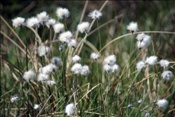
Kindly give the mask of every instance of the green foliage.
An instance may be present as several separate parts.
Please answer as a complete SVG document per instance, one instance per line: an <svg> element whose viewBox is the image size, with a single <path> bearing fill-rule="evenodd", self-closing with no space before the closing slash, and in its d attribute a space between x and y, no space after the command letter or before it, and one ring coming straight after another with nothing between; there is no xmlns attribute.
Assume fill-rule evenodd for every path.
<svg viewBox="0 0 175 117"><path fill-rule="evenodd" d="M55 11L57 7L57 2L49 3L50 7L43 3L42 2L43 7L37 8L31 13L35 15L39 12L46 10L50 17L54 18L65 25L65 31L70 30L78 43L77 48L65 46L65 50L59 51L59 47L62 43L58 41L59 34L55 34L53 29L42 25L37 29L31 29L24 26L16 29L12 28L10 20L5 20L1 17L3 24L1 32L3 36L2 51L8 53L7 57L2 56L1 76L0 99L0 115L5 116L65 116L65 107L70 103L75 103L77 110L77 114L74 116L89 117L103 116L116 117L144 117L147 112L149 112L151 117L171 116L174 111L175 80L174 78L170 81L166 81L161 78L161 74L163 70L158 63L154 66L147 66L145 70L139 72L136 68L137 62L144 59L148 56L154 55L158 56L159 60L166 59L170 61L169 69L174 73L175 69L174 67L175 63L174 53L175 35L174 30L175 28L170 21L174 20L170 18L173 14L173 9L172 5L175 2L163 2L154 1L151 3L143 2L118 2L119 5L123 6L123 10L115 11L116 1L110 1L107 3L99 1L94 4L89 0L88 6L83 13L84 5L88 2L68 1L66 5L68 7L71 14L70 18L61 20L57 18ZM55 85L47 85L47 83L37 81L37 78L40 73L39 68L48 65L54 56L59 56L62 60L63 65L50 74L50 79L55 81ZM72 57L78 53L82 59L81 64L89 66L90 72L89 76L85 76L74 74L71 70L72 65L73 67ZM119 71L111 74L104 71L103 66L104 58L112 54L116 55L116 62L119 66ZM136 45L136 36L142 32L147 33L151 36L152 40L151 44L145 49L139 50ZM88 21L93 24L91 30L86 34L79 34L76 38L77 30L77 26L82 15L84 16L82 21ZM94 21L87 17L88 13L92 10L96 9L100 9L103 3L105 5L102 10L103 16L98 20L94 20ZM37 53L37 47L42 44L51 47L51 53L40 58ZM35 79L29 82L26 82L23 77L24 72L32 68L36 73ZM131 20L138 22L139 31L132 34L126 28ZM164 98L168 100L169 104L166 110L160 108L156 105L157 100ZM94 51L94 47L100 55L99 60L92 60L89 55ZM11 102L11 98L16 95L19 97L18 101L13 103ZM34 109L34 104L40 104L40 109ZM37 34L41 37L42 42L39 42ZM15 41L24 51L14 44ZM27 14L22 14L26 17L32 17ZM14 4L13 6L14 10L18 5ZM109 23L114 17L118 17L116 19ZM24 43L26 47L24 47L20 40ZM142 100L142 102L138 104L138 100ZM129 8L124 8L129 4Z"/></svg>

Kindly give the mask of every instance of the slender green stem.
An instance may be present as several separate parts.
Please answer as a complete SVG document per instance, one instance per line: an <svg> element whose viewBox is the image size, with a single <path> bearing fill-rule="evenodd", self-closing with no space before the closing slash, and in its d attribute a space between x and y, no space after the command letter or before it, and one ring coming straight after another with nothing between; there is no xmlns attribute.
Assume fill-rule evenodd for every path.
<svg viewBox="0 0 175 117"><path fill-rule="evenodd" d="M86 40L84 43L90 47L94 52L98 53L98 50L97 49L93 44Z"/></svg>
<svg viewBox="0 0 175 117"><path fill-rule="evenodd" d="M99 43L99 47L101 50L101 39L100 30L98 28L98 33ZM97 19L97 27L99 27L99 24Z"/></svg>
<svg viewBox="0 0 175 117"><path fill-rule="evenodd" d="M29 27L27 27L35 33L36 41L39 42L40 45L43 45L42 40L37 31L37 28L35 29ZM37 39L38 39L38 40L37 41Z"/></svg>
<svg viewBox="0 0 175 117"><path fill-rule="evenodd" d="M5 37L9 40L17 47L25 54L26 54L26 51L22 48L12 39L3 32L1 30L1 34L5 36L3 37ZM29 57L29 56L28 55L28 57Z"/></svg>
<svg viewBox="0 0 175 117"><path fill-rule="evenodd" d="M75 50L73 55L75 55L77 53L77 55L79 55L82 49L83 46L84 45L84 42L86 40L87 36L89 35L86 33L84 37L80 42L77 47L76 50ZM102 6L99 11L102 11L102 10L109 1L108 0L104 2L104 4ZM89 27L89 32L91 29L95 21L96 21L96 19L93 19L93 21L91 23ZM78 53L77 52L78 52Z"/></svg>
<svg viewBox="0 0 175 117"><path fill-rule="evenodd" d="M86 9L87 9L88 1L89 0L86 0L85 5L83 9L79 23L81 23L84 17ZM76 31L75 38L77 40L79 32L80 31Z"/></svg>
<svg viewBox="0 0 175 117"><path fill-rule="evenodd" d="M1 17L2 21L7 25L17 38L24 47L25 49L26 47L23 41L22 40L13 29L6 21L1 15Z"/></svg>
<svg viewBox="0 0 175 117"><path fill-rule="evenodd" d="M120 15L115 17L115 18L110 20L99 26L90 32L89 31L88 36L92 35L92 34L100 29L108 24L113 22L117 20L117 19L122 17L123 15L124 14L120 14Z"/></svg>
<svg viewBox="0 0 175 117"><path fill-rule="evenodd" d="M18 35L13 29L6 21L1 15L1 17L2 21L6 24L13 33L17 38L23 46L24 48L28 48L26 46L22 40ZM32 58L30 51L27 49L28 55L29 56L31 56L28 58Z"/></svg>

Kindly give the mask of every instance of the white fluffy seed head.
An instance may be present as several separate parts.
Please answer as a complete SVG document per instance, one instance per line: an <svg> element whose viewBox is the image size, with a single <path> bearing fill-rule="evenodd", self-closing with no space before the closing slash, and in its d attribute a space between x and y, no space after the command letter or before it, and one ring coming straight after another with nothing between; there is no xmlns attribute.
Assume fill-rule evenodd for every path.
<svg viewBox="0 0 175 117"><path fill-rule="evenodd" d="M53 28L55 33L59 33L63 31L64 31L64 25L61 23L57 23L53 25Z"/></svg>
<svg viewBox="0 0 175 117"><path fill-rule="evenodd" d="M66 105L65 112L67 115L67 116L71 116L75 114L76 110L77 110L75 104L73 103L69 103L71 104Z"/></svg>
<svg viewBox="0 0 175 117"><path fill-rule="evenodd" d="M165 99L159 99L157 102L158 107L161 108L166 109L168 105L168 101Z"/></svg>
<svg viewBox="0 0 175 117"><path fill-rule="evenodd" d="M106 64L103 66L103 69L108 73L115 73L119 70L119 66L116 64L112 65Z"/></svg>
<svg viewBox="0 0 175 117"><path fill-rule="evenodd" d="M77 29L79 31L82 33L86 32L87 34L89 31L89 24L90 26L89 22L81 22L83 23L78 24Z"/></svg>
<svg viewBox="0 0 175 117"><path fill-rule="evenodd" d="M141 61L139 61L136 65L136 69L139 71L141 71L146 68L146 66L145 62Z"/></svg>
<svg viewBox="0 0 175 117"><path fill-rule="evenodd" d="M146 63L152 66L154 66L157 62L158 57L156 56L151 56L147 58L145 62Z"/></svg>
<svg viewBox="0 0 175 117"><path fill-rule="evenodd" d="M161 76L163 79L168 81L172 79L174 76L172 71L166 70L168 71L163 71L163 74L162 72Z"/></svg>
<svg viewBox="0 0 175 117"><path fill-rule="evenodd" d="M145 35L144 33L140 33L142 34L138 34L136 38L138 41L142 41L144 39Z"/></svg>
<svg viewBox="0 0 175 117"><path fill-rule="evenodd" d="M73 63L76 63L81 61L81 57L77 55L75 55L72 59Z"/></svg>
<svg viewBox="0 0 175 117"><path fill-rule="evenodd" d="M71 71L75 74L80 74L81 73L82 65L78 63L76 63L72 66Z"/></svg>
<svg viewBox="0 0 175 117"><path fill-rule="evenodd" d="M38 76L38 81L45 81L49 80L49 75L47 74L40 73Z"/></svg>
<svg viewBox="0 0 175 117"><path fill-rule="evenodd" d="M99 58L99 54L97 53L93 53L95 52L91 53L90 58L94 60L97 60Z"/></svg>
<svg viewBox="0 0 175 117"><path fill-rule="evenodd" d="M36 75L34 71L33 70L29 70L25 72L24 71L23 77L28 83L30 80L34 80L34 79Z"/></svg>
<svg viewBox="0 0 175 117"><path fill-rule="evenodd" d="M74 48L78 47L77 46L77 41L74 39L72 39L68 41L68 46L70 46Z"/></svg>
<svg viewBox="0 0 175 117"><path fill-rule="evenodd" d="M42 12L38 14L37 13L37 17L40 23L42 24L48 21L49 17L46 11L44 11Z"/></svg>
<svg viewBox="0 0 175 117"><path fill-rule="evenodd" d="M72 34L70 31L65 31L67 32L62 32L59 36L59 40L64 43L69 43L70 39L71 40L73 35Z"/></svg>
<svg viewBox="0 0 175 117"><path fill-rule="evenodd" d="M59 51L63 52L65 49L65 44L63 43L64 44L60 44L58 47Z"/></svg>
<svg viewBox="0 0 175 117"><path fill-rule="evenodd" d="M37 27L37 29L40 25L40 20L39 22L38 18L34 17L32 17L28 19L27 18L26 25L31 28Z"/></svg>
<svg viewBox="0 0 175 117"><path fill-rule="evenodd" d="M145 117L150 117L150 113L148 112L146 112L145 115Z"/></svg>
<svg viewBox="0 0 175 117"><path fill-rule="evenodd" d="M128 107L129 108L133 106L132 104L128 104L127 108Z"/></svg>
<svg viewBox="0 0 175 117"><path fill-rule="evenodd" d="M100 11L96 10L92 11L91 11L88 16L92 19L99 19L102 15L102 13Z"/></svg>
<svg viewBox="0 0 175 117"><path fill-rule="evenodd" d="M141 49L145 48L149 46L151 42L151 37L150 36L143 33L139 34L138 34L136 38L137 38L137 46L140 50Z"/></svg>
<svg viewBox="0 0 175 117"><path fill-rule="evenodd" d="M160 59L160 66L164 68L165 70L169 65L169 61L167 60L162 59L161 61Z"/></svg>
<svg viewBox="0 0 175 117"><path fill-rule="evenodd" d="M115 64L111 66L112 70L112 73L115 73L119 70L119 66L116 64Z"/></svg>
<svg viewBox="0 0 175 117"><path fill-rule="evenodd" d="M138 100L138 103L141 104L142 103L142 99Z"/></svg>
<svg viewBox="0 0 175 117"><path fill-rule="evenodd" d="M143 33L139 34L138 34L136 38L137 38L137 41L143 42L142 41L146 43L150 43L151 39L151 37L150 36Z"/></svg>
<svg viewBox="0 0 175 117"><path fill-rule="evenodd" d="M44 74L48 74L49 75L57 69L57 66L54 64L51 63L45 66L40 68L39 71L40 73Z"/></svg>
<svg viewBox="0 0 175 117"><path fill-rule="evenodd" d="M138 31L138 27L137 22L130 22L128 26L127 27L128 30L133 33Z"/></svg>
<svg viewBox="0 0 175 117"><path fill-rule="evenodd" d="M111 73L112 71L111 66L107 64L106 63L103 67L103 68L107 73Z"/></svg>
<svg viewBox="0 0 175 117"><path fill-rule="evenodd" d="M138 41L150 41L151 39L151 37L150 36L143 33L139 34L138 34L136 38Z"/></svg>
<svg viewBox="0 0 175 117"><path fill-rule="evenodd" d="M40 105L36 104L35 104L33 108L36 110L40 108Z"/></svg>
<svg viewBox="0 0 175 117"><path fill-rule="evenodd" d="M44 81L44 83L50 86L53 86L57 83L55 81L51 80L46 80L48 81Z"/></svg>
<svg viewBox="0 0 175 117"><path fill-rule="evenodd" d="M38 47L38 54L40 57L46 55L48 55L50 52L50 48L48 46L44 46L42 45Z"/></svg>
<svg viewBox="0 0 175 117"><path fill-rule="evenodd" d="M139 41L137 41L137 45L138 49L142 49L148 47L148 45L151 43L149 42L141 41L143 42Z"/></svg>
<svg viewBox="0 0 175 117"><path fill-rule="evenodd" d="M11 97L10 101L13 103L18 101L19 99L19 98L16 94L16 96Z"/></svg>
<svg viewBox="0 0 175 117"><path fill-rule="evenodd" d="M59 19L68 18L70 14L69 10L67 8L63 8L59 7L58 9L57 7L56 14Z"/></svg>
<svg viewBox="0 0 175 117"><path fill-rule="evenodd" d="M50 19L46 22L45 23L45 24L49 29L51 25L52 27L56 22L56 20L51 18L52 19Z"/></svg>
<svg viewBox="0 0 175 117"><path fill-rule="evenodd" d="M24 25L25 18L19 17L12 19L12 23L13 27L15 27L16 28L21 26Z"/></svg>
<svg viewBox="0 0 175 117"><path fill-rule="evenodd" d="M87 65L83 65L85 66L82 66L81 73L81 75L86 76L90 74L90 71L88 66Z"/></svg>
<svg viewBox="0 0 175 117"><path fill-rule="evenodd" d="M57 57L53 57L51 60L51 63L57 66L57 67L61 67L63 64L61 58Z"/></svg>
<svg viewBox="0 0 175 117"><path fill-rule="evenodd" d="M116 56L114 55L110 55L104 59L104 62L105 64L114 65L116 61Z"/></svg>
<svg viewBox="0 0 175 117"><path fill-rule="evenodd" d="M78 47L77 46L77 41L75 39L71 39L68 45L73 47L74 48Z"/></svg>

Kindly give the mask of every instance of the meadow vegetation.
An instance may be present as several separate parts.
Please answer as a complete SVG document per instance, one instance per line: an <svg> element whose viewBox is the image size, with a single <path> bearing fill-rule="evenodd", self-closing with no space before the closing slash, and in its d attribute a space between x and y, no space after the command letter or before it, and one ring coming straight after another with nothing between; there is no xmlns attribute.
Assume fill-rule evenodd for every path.
<svg viewBox="0 0 175 117"><path fill-rule="evenodd" d="M142 1L138 2L97 1L93 3L92 1L67 1L67 5L58 6L50 2L51 6L43 5L43 7L37 8L33 11L19 16L15 16L11 19L1 16L1 68L0 91L0 115L6 117L42 117L49 116L54 117L58 116L101 117L105 116L110 117L173 117L175 114L175 48L175 8L173 8L175 2L161 1L163 2L153 1L150 3ZM72 8L70 4L76 6Z"/></svg>

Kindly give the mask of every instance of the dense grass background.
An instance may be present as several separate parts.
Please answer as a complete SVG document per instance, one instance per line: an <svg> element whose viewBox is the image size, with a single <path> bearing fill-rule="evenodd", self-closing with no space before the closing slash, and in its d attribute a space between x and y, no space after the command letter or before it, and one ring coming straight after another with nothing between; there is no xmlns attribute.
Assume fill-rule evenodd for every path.
<svg viewBox="0 0 175 117"><path fill-rule="evenodd" d="M66 65L68 61L68 49L63 52L58 51L58 45L61 43L54 43L53 47L52 56L47 57L50 59L54 56L59 56L63 61L63 67L51 75L57 81L55 86L51 87L36 81L33 83L27 83L23 80L22 75L26 70L32 68L33 65L20 50L5 37L1 33L1 73L0 98L1 116L37 116L41 110L40 116L65 116L64 110L66 105L74 101L73 96L73 92L77 92L77 103L78 115L83 117L88 116L94 116L139 117L144 117L146 112L150 113L151 117L158 117L162 116L173 117L175 113L174 111L175 99L175 86L174 79L170 82L163 81L160 75L161 75L162 69L157 65L149 69L149 75L145 76L144 72L140 72L136 71L135 66L138 61L141 60L140 51L136 46L136 34L127 36L114 42L101 51L101 58L97 61L93 61L90 59L90 55L93 51L90 47L85 44L80 54L82 58L82 64L86 64L90 67L91 74L86 77L74 75ZM102 11L103 15L101 19L95 22L92 28L92 33L87 38L97 49L99 51L109 42L113 39L128 33L126 27L131 21L135 21L138 23L139 31L163 31L162 33L149 33L152 39L152 44L148 47L147 56L156 55L160 59L168 59L171 63L169 69L175 74L174 61L175 63L175 34L165 34L164 32L175 32L175 2L171 1L154 1L150 2L146 1L109 1ZM59 6L68 8L71 14L70 18L62 22L66 24L66 29L71 31L75 34L76 28L81 16L86 1L29 1L31 0L25 1L10 1L2 2L1 5L2 17L12 26L11 20L16 17L19 16L26 18L34 16L38 13L45 11L54 18L57 18L55 12L57 7ZM103 59L110 54L115 54L117 58L117 63L120 67L120 71L115 74L108 74L103 72ZM33 50L35 39L34 41L35 36L32 31L25 27L21 29L14 29L30 51ZM87 16L89 12L95 9L99 9L105 1L89 1L86 11L85 10L83 21L92 21ZM21 46L17 38L5 23L1 20L1 31L10 37ZM38 29L38 33L41 37L43 42L47 41L52 35L47 28L42 26ZM160 98L165 98L169 100L170 104L167 110L162 110L157 107L156 102ZM18 95L20 99L17 103L10 103L10 98L15 95ZM41 105L40 110L34 110L32 106L37 103ZM44 66L49 63L43 58L38 60ZM78 81L78 85L73 88L73 82L76 78ZM98 30L94 30L105 23L108 23ZM79 40L84 37L84 34L79 34ZM140 104L136 103L140 99L144 101ZM128 108L129 103L133 105L132 107Z"/></svg>

